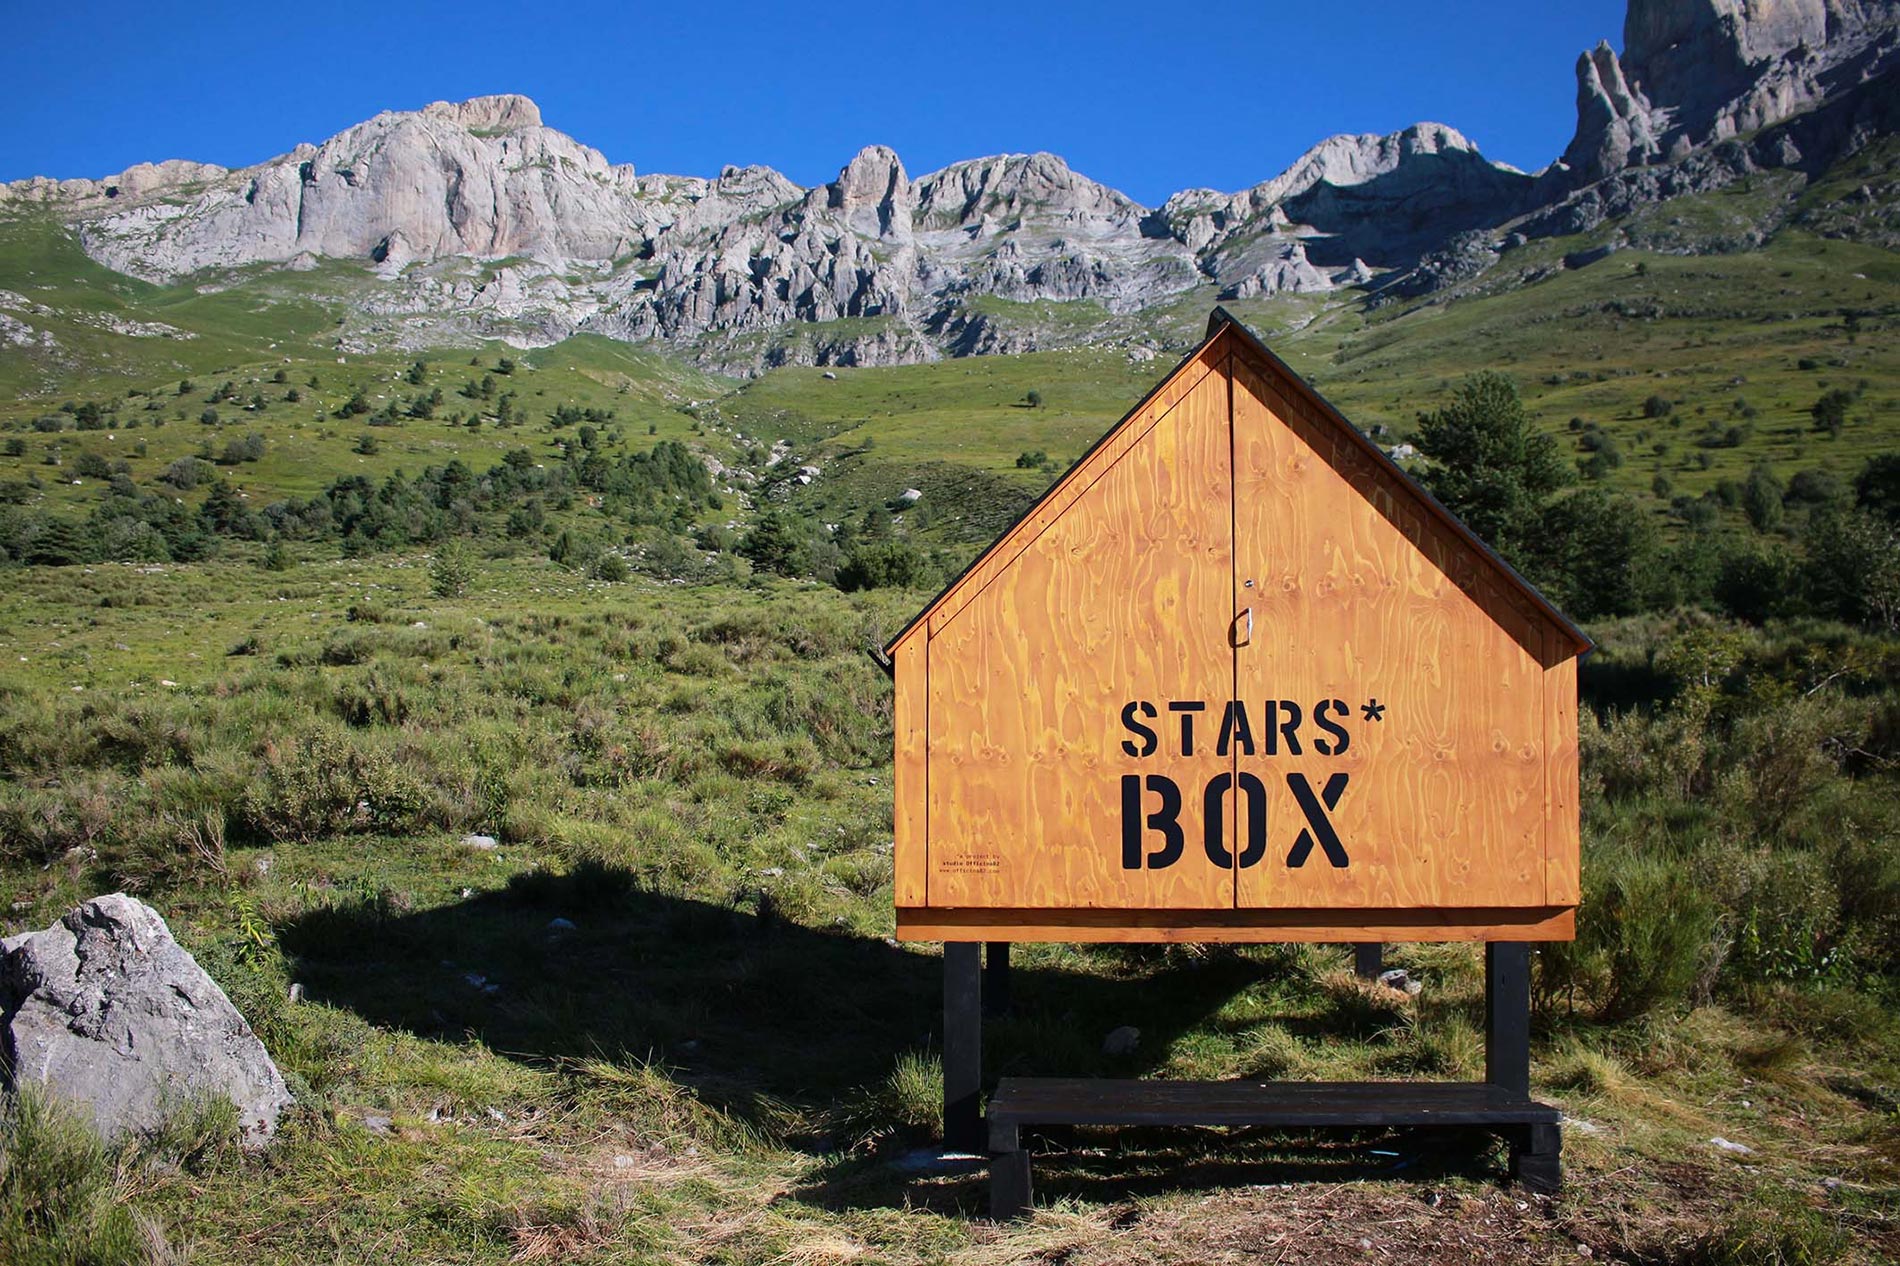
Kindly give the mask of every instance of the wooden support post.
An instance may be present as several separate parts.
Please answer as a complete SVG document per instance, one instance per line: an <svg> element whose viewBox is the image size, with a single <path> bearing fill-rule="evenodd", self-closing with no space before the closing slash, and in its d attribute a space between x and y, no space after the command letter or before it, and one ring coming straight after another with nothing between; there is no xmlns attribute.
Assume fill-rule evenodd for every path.
<svg viewBox="0 0 1900 1266"><path fill-rule="evenodd" d="M990 1129L991 1177L990 1214L995 1220L1009 1220L1029 1210L1033 1200L1030 1155L1023 1145L1020 1128L1015 1124L999 1125Z"/></svg>
<svg viewBox="0 0 1900 1266"><path fill-rule="evenodd" d="M1008 1015L1011 1005L1011 988L1010 943L1005 941L986 943L983 989L983 1004L985 1014L992 1017Z"/></svg>
<svg viewBox="0 0 1900 1266"><path fill-rule="evenodd" d="M1510 1138L1509 1166L1512 1177L1533 1191L1554 1194L1561 1189L1561 1130L1558 1124L1533 1124L1522 1127Z"/></svg>
<svg viewBox="0 0 1900 1266"><path fill-rule="evenodd" d="M1360 979L1375 980L1382 972L1382 943L1355 943L1354 948L1354 972Z"/></svg>
<svg viewBox="0 0 1900 1266"><path fill-rule="evenodd" d="M1487 942L1485 954L1486 980L1486 1082L1528 1097L1529 1093L1529 946L1521 942Z"/></svg>
<svg viewBox="0 0 1900 1266"><path fill-rule="evenodd" d="M944 945L944 1020L943 1024L944 1138L946 1150L976 1154L986 1151L980 1100L982 1068L982 998L981 945L975 942L949 942Z"/></svg>

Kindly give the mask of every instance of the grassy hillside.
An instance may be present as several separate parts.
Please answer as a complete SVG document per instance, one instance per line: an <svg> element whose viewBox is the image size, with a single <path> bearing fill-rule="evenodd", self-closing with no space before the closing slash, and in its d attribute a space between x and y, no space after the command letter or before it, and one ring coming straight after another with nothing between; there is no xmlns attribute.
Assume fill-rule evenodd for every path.
<svg viewBox="0 0 1900 1266"><path fill-rule="evenodd" d="M123 888L150 900L251 1019L299 1096L277 1144L245 1157L218 1112L186 1110L160 1135L104 1151L29 1100L0 1105L0 1261L1178 1262L1284 1260L1871 1262L1900 1258L1900 642L1875 614L1823 608L1826 573L1891 566L1892 538L1843 567L1816 526L1851 514L1867 459L1900 449L1900 256L1828 236L1858 175L1839 188L1756 182L1570 240L1523 244L1469 286L1408 305L1303 295L1229 305L1363 428L1396 446L1474 370L1503 370L1588 488L1629 496L1677 573L1703 572L1684 605L1599 620L1584 682L1585 895L1578 942L1538 952L1534 1091L1566 1111L1566 1194L1537 1199L1503 1187L1497 1151L1423 1136L1075 1131L1036 1161L1041 1210L1018 1226L987 1225L982 1171L939 1162L939 962L891 939L891 687L868 653L1135 402L1201 334L1211 291L1136 316L980 301L986 318L1098 345L889 368L783 368L746 381L714 376L667 352L584 336L532 352L494 345L361 351L363 273L342 264L157 288L102 271L46 220L0 219L1 422L0 711L0 934L45 926L86 895ZM1014 1014L989 1026L989 1072L1340 1079L1482 1075L1481 968L1469 947L1394 947L1424 992L1415 998L1355 981L1340 947L1023 947ZM1141 1028L1134 1053L1104 1054L1106 1033ZM1616 234L1635 245L1565 269ZM1834 391L1838 426L1818 425L1812 406ZM1670 253L1715 236L1742 250Z"/></svg>
<svg viewBox="0 0 1900 1266"><path fill-rule="evenodd" d="M108 1261L113 1216L134 1209L204 1263L326 1256L469 1261L1007 1261L1058 1251L1080 1260L1241 1260L1294 1234L1324 1253L1489 1253L1503 1261L1594 1254L1645 1261L1878 1260L1896 1247L1896 1041L1889 986L1896 922L1891 777L1813 757L1811 736L1841 734L1888 762L1892 744L1865 727L1893 710L1893 646L1840 639L1845 676L1785 715L1774 701L1833 673L1786 636L1746 639L1736 681L1708 708L1662 684L1654 719L1587 726L1589 893L1631 924L1542 957L1534 1085L1569 1114L1567 1194L1530 1201L1497 1185L1499 1158L1467 1140L1081 1133L1038 1165L1045 1212L1012 1229L982 1223L982 1174L921 1158L937 1128L937 961L891 935L889 687L861 648L922 600L917 592L595 583L541 560L484 562L465 597L434 597L421 557L307 563L282 576L231 563L18 570L0 626L0 821L9 930L40 926L91 892L122 887L145 895L236 999L292 1079L300 1105L265 1158L241 1158L213 1120L186 1119L144 1146L58 1171L106 1178L59 1223ZM990 1069L1022 1073L1343 1078L1482 1075L1481 966L1470 947L1398 947L1390 958L1426 984L1416 1000L1352 980L1341 948L1129 949L1024 947L1014 1015L991 1026ZM1608 628L1590 691L1628 694L1688 622ZM1131 1022L1143 1031L1134 1054L1103 1055L1102 1035ZM48 1126L14 1122L12 1146L50 1147ZM1722 787L1684 799L1681 788L1723 768ZM51 1233L30 1220L6 1242L15 1249ZM7 1199L39 1199L22 1170Z"/></svg>
<svg viewBox="0 0 1900 1266"><path fill-rule="evenodd" d="M1195 337L1215 296L1192 293L1140 319L1147 332L1101 346L877 369L785 367L746 383L709 377L658 353L587 336L527 354L496 345L425 352L422 382L403 381L415 352L337 353L333 333L365 279L345 266L263 273L227 288L150 286L103 271L45 220L0 220L0 288L47 309L11 313L57 343L0 356L0 428L20 435L19 453L0 456L0 480L27 481L49 509L81 509L98 493L68 473L82 452L122 462L142 485L183 455L218 456L232 437L263 435L266 457L231 472L249 498L306 497L340 472L381 477L458 457L479 472L522 445L544 459L561 439L548 419L557 405L615 411L610 452L630 452L675 438L764 478L776 443L786 472L816 462L824 475L785 496L826 523L853 519L911 487L925 493L921 539L966 557L1141 396ZM1229 304L1363 429L1394 445L1470 371L1495 368L1513 376L1535 417L1581 464L1607 435L1616 462L1595 472L1603 487L1632 496L1668 527L1667 507L1766 465L1784 482L1802 470L1850 481L1870 456L1894 448L1900 392L1900 257L1889 250L1785 230L1757 250L1693 256L1627 248L1575 269L1554 265L1610 235L1536 242L1509 253L1494 273L1540 281L1370 311L1355 297L1294 296ZM373 411L442 391L435 417L377 431L337 411L357 391ZM1671 221L1701 226L1763 193L1722 192L1664 204ZM34 421L92 401L105 422L94 432L34 433ZM1816 425L1815 403L1832 391L1849 396L1838 432ZM192 336L125 337L97 324L110 319ZM487 375L497 386L486 400L461 394ZM496 425L498 398L512 394L510 421ZM1162 348L1151 360L1128 354L1129 343ZM495 378L503 356L524 372ZM1039 452L1048 463L1021 467L1018 458ZM367 433L377 452L355 452ZM234 398L210 400L228 382Z"/></svg>

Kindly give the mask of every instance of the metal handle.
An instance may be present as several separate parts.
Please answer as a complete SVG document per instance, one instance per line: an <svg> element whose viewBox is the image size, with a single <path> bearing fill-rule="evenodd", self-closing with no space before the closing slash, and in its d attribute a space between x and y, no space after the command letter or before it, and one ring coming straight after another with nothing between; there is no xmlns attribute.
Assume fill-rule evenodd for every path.
<svg viewBox="0 0 1900 1266"><path fill-rule="evenodd" d="M1251 643L1253 628L1253 612L1251 606L1243 610L1236 619L1236 646L1247 645ZM1239 633L1239 624L1244 621L1244 634Z"/></svg>

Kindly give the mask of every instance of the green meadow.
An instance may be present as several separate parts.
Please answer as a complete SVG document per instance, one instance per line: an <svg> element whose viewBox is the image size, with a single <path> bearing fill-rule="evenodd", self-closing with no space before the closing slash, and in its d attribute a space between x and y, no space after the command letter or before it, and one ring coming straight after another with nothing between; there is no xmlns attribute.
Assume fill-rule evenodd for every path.
<svg viewBox="0 0 1900 1266"><path fill-rule="evenodd" d="M708 373L676 352L582 336L542 349L362 342L363 274L343 265L155 287L102 271L47 222L0 218L0 288L34 306L1 308L54 340L0 353L0 932L43 928L87 895L123 889L151 902L252 1021L299 1100L268 1150L244 1154L215 1105L183 1111L167 1129L105 1148L31 1095L0 1115L0 1261L1191 1262L1370 1258L1681 1263L1876 1262L1900 1256L1900 595L1886 457L1900 451L1900 267L1892 252L1795 228L1729 254L1669 254L1669 236L1757 222L1759 188L1666 204L1635 246L1525 284L1372 308L1355 295L1241 301L1230 307L1361 427L1389 446L1413 441L1473 372L1504 372L1580 494L1635 528L1603 547L1640 584L1608 587L1578 560L1535 560L1584 601L1598 649L1583 668L1584 895L1578 942L1537 951L1533 1092L1566 1111L1564 1195L1532 1198L1503 1185L1501 1150L1467 1138L1081 1130L1049 1137L1032 1219L989 1224L983 1171L939 1163L941 1019L937 954L892 940L891 683L870 655L1194 345L1216 297L1190 293L1095 345L886 368L786 367L745 380ZM1415 998L1354 979L1344 947L1131 947L1019 946L1015 1010L988 1025L988 1073L1358 1079L1483 1075L1481 960L1469 946L1388 947L1424 988ZM997 303L989 315L1064 338L1106 314ZM1531 273L1597 240L1528 244L1505 262ZM1138 1026L1134 1052L1103 1054L1106 1033Z"/></svg>

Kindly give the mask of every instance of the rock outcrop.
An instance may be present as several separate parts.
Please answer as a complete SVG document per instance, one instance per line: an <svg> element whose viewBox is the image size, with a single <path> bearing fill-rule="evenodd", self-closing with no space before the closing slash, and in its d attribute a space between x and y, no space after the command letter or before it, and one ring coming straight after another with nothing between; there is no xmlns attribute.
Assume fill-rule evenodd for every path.
<svg viewBox="0 0 1900 1266"><path fill-rule="evenodd" d="M257 1145L273 1134L280 1113L293 1102L284 1080L248 1024L221 989L174 940L158 912L126 895L112 894L85 902L48 929L0 940L0 1053L9 1087L34 1082L89 1113L100 1133L109 1138L158 1125L168 1112L207 1096L226 1097L236 1104L245 1141Z"/></svg>
<svg viewBox="0 0 1900 1266"><path fill-rule="evenodd" d="M1596 182L1632 166L1681 161L1695 150L1776 124L1890 73L1900 62L1900 3L1895 0L1630 0L1621 58L1604 42L1577 61L1579 127L1562 160L1574 185Z"/></svg>
<svg viewBox="0 0 1900 1266"><path fill-rule="evenodd" d="M641 186L631 167L610 165L601 154L541 125L538 108L523 97L487 97L458 104L438 103L417 112L383 113L316 146L301 146L272 162L215 177L209 188L189 199L149 196L178 192L176 185L160 183L140 202L121 179L115 201L137 203L81 220L81 240L90 255L117 271L165 281L206 268L292 260L302 254L383 262L458 256L524 256L546 261L599 261L630 253L656 227L651 217L656 200L634 196Z"/></svg>

